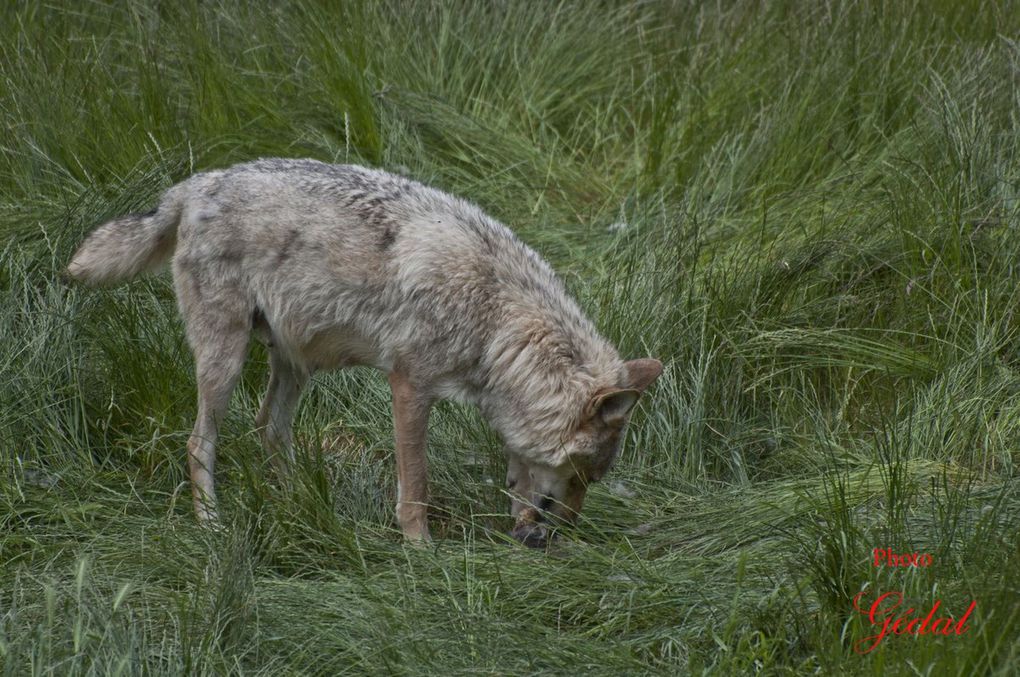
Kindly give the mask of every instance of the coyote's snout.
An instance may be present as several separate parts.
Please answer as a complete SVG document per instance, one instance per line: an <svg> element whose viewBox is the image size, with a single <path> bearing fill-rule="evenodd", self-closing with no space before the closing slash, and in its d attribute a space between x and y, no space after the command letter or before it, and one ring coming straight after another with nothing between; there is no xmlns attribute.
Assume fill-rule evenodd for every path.
<svg viewBox="0 0 1020 677"><path fill-rule="evenodd" d="M198 174L168 190L153 213L121 217L98 228L86 240L67 267L69 276L90 284L113 284L157 267L171 257L176 295L196 364L199 412L187 446L195 509L200 519L216 519L213 471L218 426L240 374L252 332L267 343L271 368L269 385L255 421L265 449L281 472L292 458L291 423L303 386L315 371L359 365L374 366L387 374L392 391L398 483L396 517L407 539L427 539L426 430L430 408L437 399L451 398L476 404L505 441L516 538L530 545L543 545L553 524L577 518L589 483L600 479L617 458L628 417L640 394L660 375L663 366L653 358L624 362L573 302L549 266L506 228L467 202L401 177L361 167L272 158Z"/></svg>

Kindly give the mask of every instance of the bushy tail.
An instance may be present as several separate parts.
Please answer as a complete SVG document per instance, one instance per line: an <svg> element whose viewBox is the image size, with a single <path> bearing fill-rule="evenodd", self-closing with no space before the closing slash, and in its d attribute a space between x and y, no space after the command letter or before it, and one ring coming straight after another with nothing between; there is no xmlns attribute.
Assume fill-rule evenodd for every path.
<svg viewBox="0 0 1020 677"><path fill-rule="evenodd" d="M110 285L126 281L142 273L156 269L172 256L176 243L176 235L184 199L176 187L165 193L157 210L147 214L132 214L115 219L99 227L88 236L73 257L67 268L67 276L93 286Z"/></svg>

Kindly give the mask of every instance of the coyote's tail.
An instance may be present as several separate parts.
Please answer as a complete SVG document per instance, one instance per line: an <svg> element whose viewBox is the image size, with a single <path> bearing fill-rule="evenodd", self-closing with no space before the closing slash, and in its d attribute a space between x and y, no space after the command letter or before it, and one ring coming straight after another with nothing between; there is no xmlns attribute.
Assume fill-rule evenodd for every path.
<svg viewBox="0 0 1020 677"><path fill-rule="evenodd" d="M176 235L183 204L181 192L175 186L165 194L156 210L147 214L131 214L110 221L100 226L89 235L73 257L67 268L67 276L93 286L110 285L126 281L142 273L156 269L172 256L176 243Z"/></svg>

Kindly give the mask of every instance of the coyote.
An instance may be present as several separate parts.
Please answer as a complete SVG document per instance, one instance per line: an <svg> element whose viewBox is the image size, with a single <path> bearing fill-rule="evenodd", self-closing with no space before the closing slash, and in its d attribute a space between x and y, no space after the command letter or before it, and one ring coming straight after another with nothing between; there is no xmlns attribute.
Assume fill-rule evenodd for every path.
<svg viewBox="0 0 1020 677"><path fill-rule="evenodd" d="M367 364L385 372L391 385L398 483L396 517L406 539L427 540L426 430L430 408L437 399L450 398L476 405L505 442L514 537L529 546L544 546L557 524L576 520L589 483L601 479L617 458L628 417L640 394L661 374L662 364L653 358L624 361L581 312L549 265L504 226L470 203L400 176L358 166L325 164L314 160L265 159L198 174L168 189L153 212L124 216L102 225L88 236L67 267L69 277L96 286L123 282L171 259L176 296L195 361L198 393L197 418L187 446L195 512L200 520L217 520L213 470L218 428L242 369L252 333L269 347L270 381L254 423L277 473L285 473L293 459L291 424L304 385L315 371Z"/></svg>

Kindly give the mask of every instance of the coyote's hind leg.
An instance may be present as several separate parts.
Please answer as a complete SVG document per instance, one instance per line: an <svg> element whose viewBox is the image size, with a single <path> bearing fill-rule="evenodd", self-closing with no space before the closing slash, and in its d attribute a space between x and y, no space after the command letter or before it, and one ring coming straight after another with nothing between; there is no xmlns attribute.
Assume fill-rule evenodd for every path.
<svg viewBox="0 0 1020 677"><path fill-rule="evenodd" d="M195 360L198 397L198 411L194 427L187 445L189 466L196 516L202 521L217 520L214 472L218 428L226 413L232 393L241 375L251 330L251 311L237 287L228 279L211 280L198 274L178 257L174 262L174 279L179 305Z"/></svg>
<svg viewBox="0 0 1020 677"><path fill-rule="evenodd" d="M270 348L270 381L255 422L265 450L273 464L280 482L286 477L289 465L293 465L294 457L292 442L292 423L303 387L308 379L308 373L295 367L275 348Z"/></svg>
<svg viewBox="0 0 1020 677"><path fill-rule="evenodd" d="M214 346L206 344L195 350L198 397L198 412L194 428L188 442L189 466L196 514L201 521L217 520L216 500L214 484L215 447L218 435L218 428L227 410L231 396L242 370L248 341L248 331L244 330L220 337Z"/></svg>

